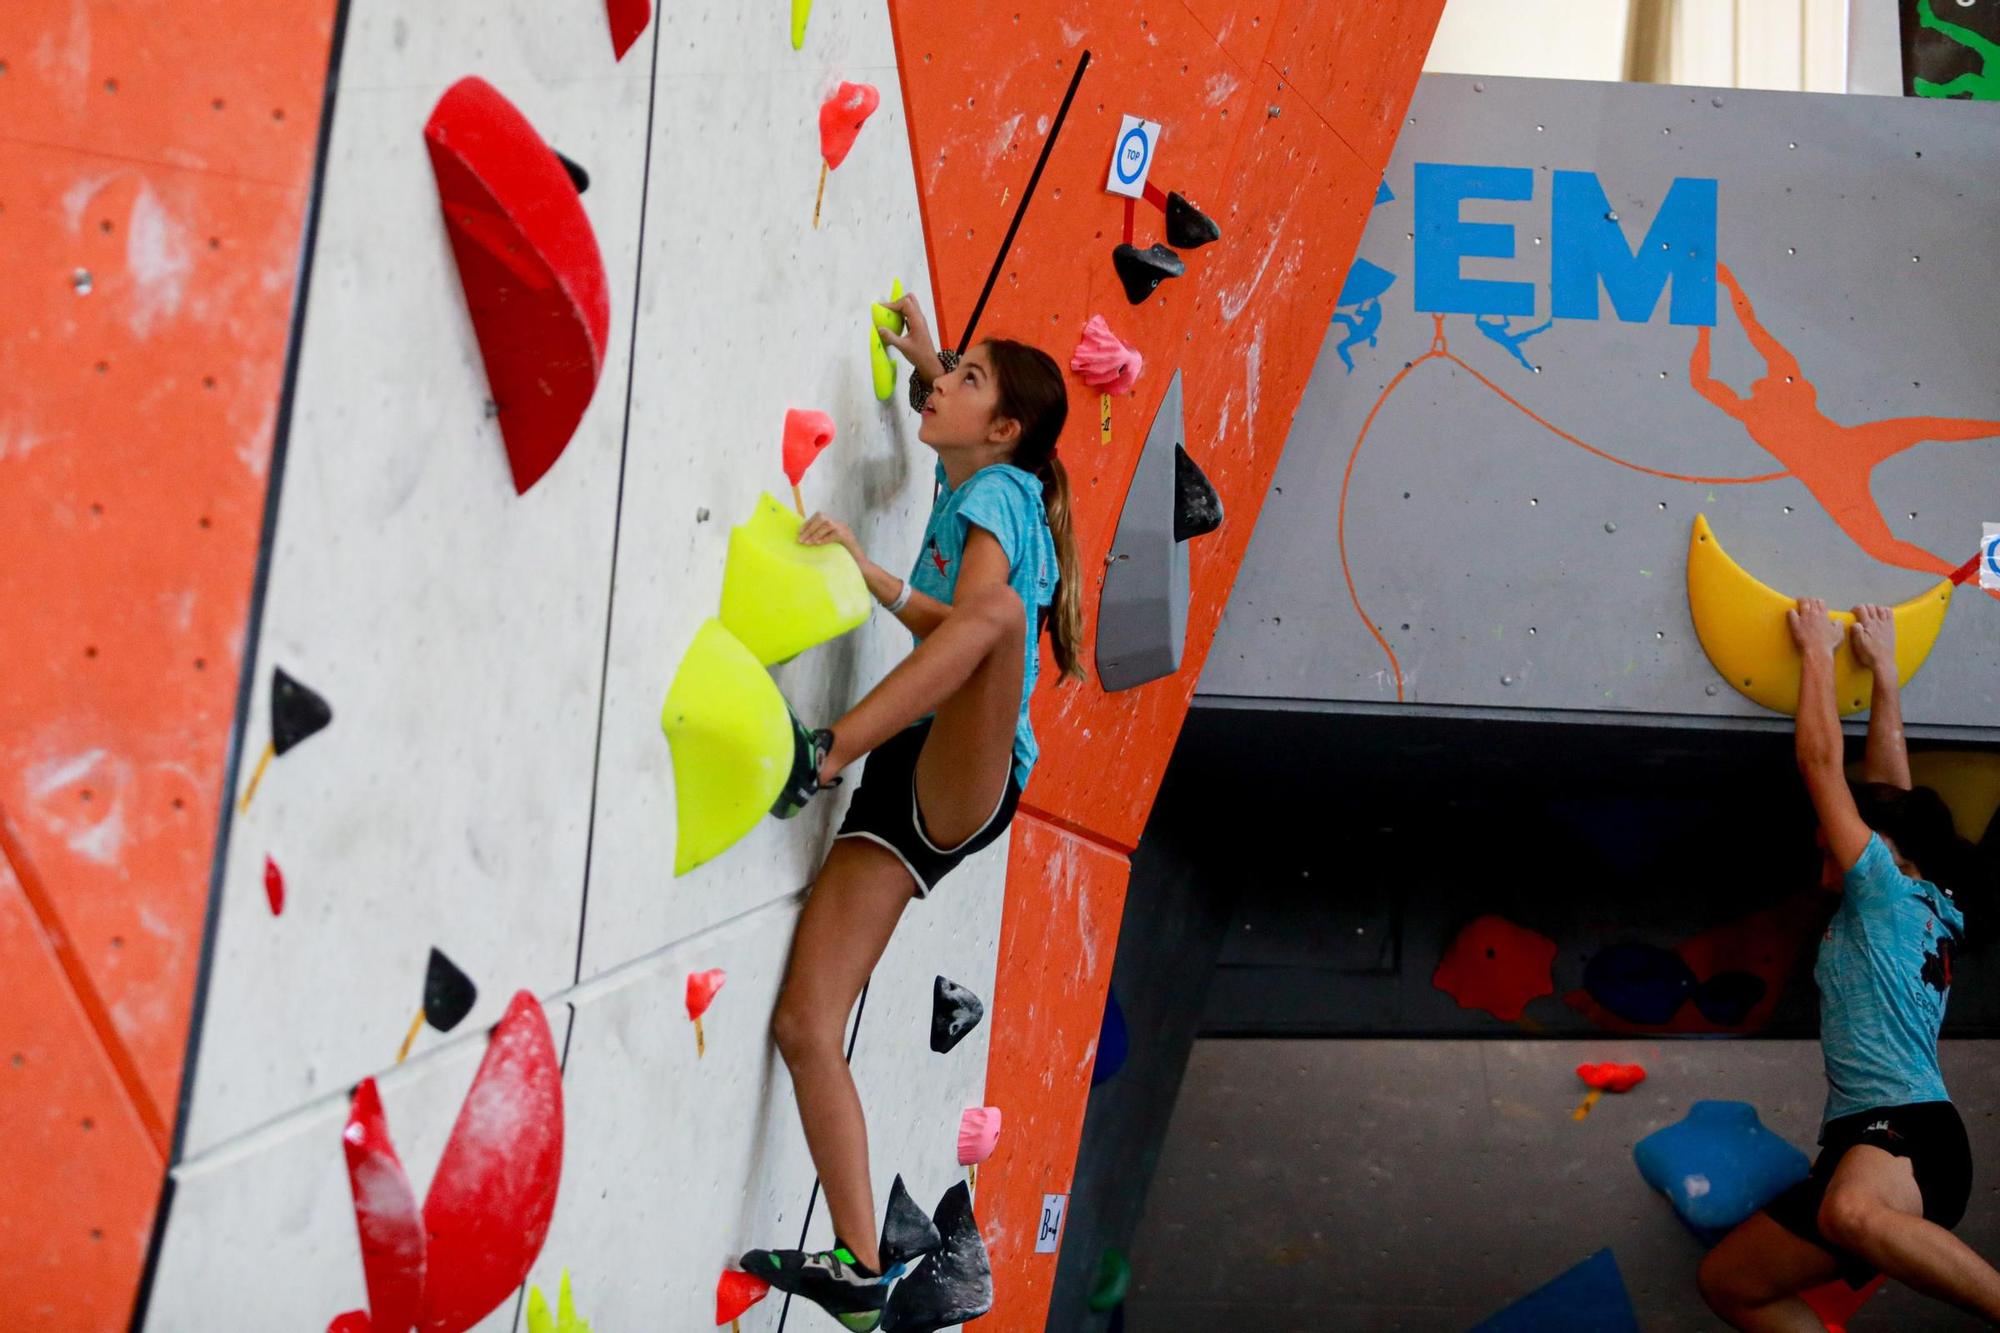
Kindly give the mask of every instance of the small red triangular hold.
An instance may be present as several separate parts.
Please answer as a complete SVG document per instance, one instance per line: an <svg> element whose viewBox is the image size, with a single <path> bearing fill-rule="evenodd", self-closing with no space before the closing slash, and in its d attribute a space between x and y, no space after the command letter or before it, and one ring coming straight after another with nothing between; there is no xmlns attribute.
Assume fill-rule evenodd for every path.
<svg viewBox="0 0 2000 1333"><path fill-rule="evenodd" d="M605 359L609 329L608 286L599 247L577 191L561 160L520 112L489 84L469 76L444 93L426 125L425 134L449 236L518 494L524 493L545 474L565 449L595 391Z"/></svg>
<svg viewBox="0 0 2000 1333"><path fill-rule="evenodd" d="M718 1284L716 1302L716 1326L726 1324L738 1318L766 1296L770 1288L768 1283L746 1272L732 1269L723 1271Z"/></svg>
<svg viewBox="0 0 2000 1333"><path fill-rule="evenodd" d="M650 0L608 0L606 5L614 49L615 57L621 60L649 23L651 16Z"/></svg>

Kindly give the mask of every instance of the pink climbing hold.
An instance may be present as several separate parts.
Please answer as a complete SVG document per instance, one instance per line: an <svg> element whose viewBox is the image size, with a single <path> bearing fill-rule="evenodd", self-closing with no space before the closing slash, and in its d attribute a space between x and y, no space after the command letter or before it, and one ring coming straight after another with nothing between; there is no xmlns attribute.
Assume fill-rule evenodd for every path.
<svg viewBox="0 0 2000 1333"><path fill-rule="evenodd" d="M971 1166L985 1162L995 1150L1002 1126L1002 1113L998 1107L970 1107L963 1112L958 1137L958 1160L960 1165Z"/></svg>
<svg viewBox="0 0 2000 1333"><path fill-rule="evenodd" d="M1580 1064L1576 1070L1577 1075L1590 1089L1614 1093L1625 1093L1646 1079L1646 1071L1640 1065L1604 1062Z"/></svg>
<svg viewBox="0 0 2000 1333"><path fill-rule="evenodd" d="M789 409L784 419L782 454L784 471L793 486L800 485L804 475L822 451L833 442L836 432L835 423L826 412L815 410Z"/></svg>
<svg viewBox="0 0 2000 1333"><path fill-rule="evenodd" d="M561 1070L543 1009L530 992L518 991L497 1026L443 1151L422 1212L428 1237L427 1278L417 1326L425 1333L463 1333L516 1293L542 1249L552 1219L561 1173L564 1131Z"/></svg>
<svg viewBox="0 0 2000 1333"><path fill-rule="evenodd" d="M821 105L819 117L822 158L828 168L839 169L850 151L863 124L879 106L880 94L872 85L843 82Z"/></svg>
<svg viewBox="0 0 2000 1333"><path fill-rule="evenodd" d="M607 0L606 8L613 42L615 58L621 60L649 23L651 16L651 0Z"/></svg>
<svg viewBox="0 0 2000 1333"><path fill-rule="evenodd" d="M561 160L517 108L485 81L468 76L441 97L424 129L448 233L518 494L524 493L542 477L566 448L599 382L609 334L608 286L597 241L574 184Z"/></svg>
<svg viewBox="0 0 2000 1333"><path fill-rule="evenodd" d="M1143 368L1143 357L1140 353L1117 338L1101 315L1095 315L1086 323L1070 364L1086 384L1107 393L1130 394Z"/></svg>
<svg viewBox="0 0 2000 1333"><path fill-rule="evenodd" d="M715 996L723 986L726 979L724 969L717 968L690 974L687 979L685 1001L690 1020L699 1020L710 1006Z"/></svg>
<svg viewBox="0 0 2000 1333"><path fill-rule="evenodd" d="M282 915L285 899L285 885L282 872L273 859L267 854L263 878L269 909L273 916Z"/></svg>
<svg viewBox="0 0 2000 1333"><path fill-rule="evenodd" d="M1554 992L1551 968L1557 949L1554 940L1490 913L1474 919L1462 929L1434 970L1433 985L1451 995L1462 1008L1483 1010L1505 1021L1518 1021L1529 1001Z"/></svg>
<svg viewBox="0 0 2000 1333"><path fill-rule="evenodd" d="M355 1089L343 1138L368 1296L368 1311L361 1326L406 1333L417 1320L425 1283L426 1241L422 1217L412 1188L394 1148L374 1078L365 1078Z"/></svg>
<svg viewBox="0 0 2000 1333"><path fill-rule="evenodd" d="M737 1319L766 1296L770 1288L768 1283L744 1271L731 1269L723 1271L718 1283L716 1299L716 1326L727 1324Z"/></svg>

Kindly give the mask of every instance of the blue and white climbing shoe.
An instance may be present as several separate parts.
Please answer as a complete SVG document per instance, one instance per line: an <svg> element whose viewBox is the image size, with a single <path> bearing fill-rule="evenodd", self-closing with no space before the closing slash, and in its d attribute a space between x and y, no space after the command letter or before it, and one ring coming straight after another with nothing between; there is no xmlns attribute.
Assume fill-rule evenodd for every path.
<svg viewBox="0 0 2000 1333"><path fill-rule="evenodd" d="M873 1333L880 1323L891 1281L896 1273L876 1274L862 1267L843 1245L821 1252L753 1249L742 1254L739 1261L744 1271L766 1281L774 1288L814 1302L852 1333Z"/></svg>

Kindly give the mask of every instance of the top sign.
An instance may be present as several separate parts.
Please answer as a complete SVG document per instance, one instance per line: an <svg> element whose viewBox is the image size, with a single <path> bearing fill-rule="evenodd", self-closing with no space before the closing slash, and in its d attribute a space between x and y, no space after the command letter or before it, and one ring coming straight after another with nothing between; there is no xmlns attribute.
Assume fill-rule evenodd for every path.
<svg viewBox="0 0 2000 1333"><path fill-rule="evenodd" d="M1119 131L1105 188L1108 192L1133 198L1142 197L1151 162L1161 131L1161 124L1125 114Z"/></svg>
<svg viewBox="0 0 2000 1333"><path fill-rule="evenodd" d="M2000 524L1986 522L1983 526L1983 537L1979 569L1981 589L2000 590Z"/></svg>

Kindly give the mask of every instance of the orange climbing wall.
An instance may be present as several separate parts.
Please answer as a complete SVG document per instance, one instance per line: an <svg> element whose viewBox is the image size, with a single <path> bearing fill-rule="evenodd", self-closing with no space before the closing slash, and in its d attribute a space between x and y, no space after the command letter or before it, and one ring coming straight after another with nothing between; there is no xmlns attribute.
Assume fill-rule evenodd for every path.
<svg viewBox="0 0 2000 1333"><path fill-rule="evenodd" d="M0 682L0 960L10 992L0 1029L0 1129L10 1146L10 1189L38 1206L0 1225L0 1271L11 1275L13 1325L71 1330L125 1327L168 1150L192 1001L301 231L310 188L333 0L279 6L235 0L160 5L121 0L11 0L0 36L0 238L10 297L0 352L0 591L7 661Z"/></svg>
<svg viewBox="0 0 2000 1333"><path fill-rule="evenodd" d="M943 340L957 341L1083 48L1093 59L977 332L1037 340L1065 361L1085 320L1096 312L1149 359L1136 395L1115 400L1112 442L1096 437L1097 396L1074 382L1064 455L1074 491L1088 625L1094 624L1103 565L1147 426L1176 367L1184 370L1189 448L1225 501L1225 526L1191 545L1192 594L1182 671L1132 691L1106 696L1093 682L1041 688L1032 714L1043 754L1013 833L987 1092L1010 1123L1001 1153L982 1175L981 1212L999 1289L994 1328L1042 1328L1056 1261L1033 1246L1044 1193L1067 1194L1088 1093L1088 1075L1124 899L1127 854L1141 833L1421 66L1443 0L1287 0L945 7L892 3ZM1127 304L1109 259L1122 233L1122 201L1102 192L1119 118L1129 112L1164 124L1149 180L1194 199L1222 225L1223 241L1185 255L1189 270L1136 308ZM1134 242L1164 239L1158 211L1139 205Z"/></svg>

